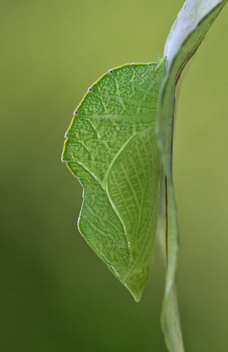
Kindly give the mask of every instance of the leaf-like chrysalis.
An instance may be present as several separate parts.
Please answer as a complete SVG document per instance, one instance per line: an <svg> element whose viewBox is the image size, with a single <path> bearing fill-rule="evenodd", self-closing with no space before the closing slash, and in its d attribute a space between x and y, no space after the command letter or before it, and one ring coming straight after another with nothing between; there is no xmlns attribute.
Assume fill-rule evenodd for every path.
<svg viewBox="0 0 228 352"><path fill-rule="evenodd" d="M117 278L129 289L136 301L140 300L141 294L150 276L157 219L160 164L160 157L156 142L154 131L158 97L161 84L165 74L165 58L158 62L146 64L129 64L110 70L91 86L74 113L73 119L67 132L62 157L70 170L79 180L84 189L83 194L83 202L78 222L78 227L80 232L90 246L105 263Z"/></svg>

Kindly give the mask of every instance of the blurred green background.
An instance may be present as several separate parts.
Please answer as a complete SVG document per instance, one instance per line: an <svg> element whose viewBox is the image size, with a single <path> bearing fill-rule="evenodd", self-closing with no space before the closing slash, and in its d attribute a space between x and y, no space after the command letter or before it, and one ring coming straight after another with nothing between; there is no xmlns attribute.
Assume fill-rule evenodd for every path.
<svg viewBox="0 0 228 352"><path fill-rule="evenodd" d="M66 352L70 351L131 352L166 351L160 327L160 313L164 284L164 274L159 255L155 254L154 269L140 303L136 304L130 294L114 277L92 251L77 231L77 219L82 199L82 188L60 160L64 134L70 122L74 110L90 85L110 68L129 62L146 62L157 61L162 56L165 39L174 20L184 0L118 0L114 1L102 0L10 1L2 0L0 17L1 49L1 77L0 82L1 116L0 120L1 142L1 159L0 182L1 193L0 252L0 351L5 352ZM228 71L227 59L228 5L221 13L186 71L177 108L174 153L174 176L181 234L181 248L177 278L180 309L185 345L188 352L228 351L228 343L228 152L227 85Z"/></svg>

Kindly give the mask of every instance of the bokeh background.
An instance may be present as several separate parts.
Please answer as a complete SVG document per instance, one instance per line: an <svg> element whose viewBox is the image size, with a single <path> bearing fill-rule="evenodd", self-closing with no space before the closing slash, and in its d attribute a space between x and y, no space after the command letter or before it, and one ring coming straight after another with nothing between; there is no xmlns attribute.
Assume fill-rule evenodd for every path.
<svg viewBox="0 0 228 352"><path fill-rule="evenodd" d="M0 16L1 50L0 107L1 111L0 124L1 139L0 200L0 351L5 352L69 352L73 351L132 352L166 351L160 327L160 313L164 284L164 271L156 251L153 271L140 303L136 304L127 290L120 284L91 250L77 231L77 219L82 199L82 188L60 160L64 134L70 122L73 111L91 84L110 68L129 62L146 62L157 61L162 55L166 36L184 0L96 0L68 0L10 1L2 0ZM185 73L177 109L174 151L174 177L181 235L181 247L177 280L180 310L185 345L188 352L228 351L228 122L227 115L228 69L227 61L228 5L219 16Z"/></svg>

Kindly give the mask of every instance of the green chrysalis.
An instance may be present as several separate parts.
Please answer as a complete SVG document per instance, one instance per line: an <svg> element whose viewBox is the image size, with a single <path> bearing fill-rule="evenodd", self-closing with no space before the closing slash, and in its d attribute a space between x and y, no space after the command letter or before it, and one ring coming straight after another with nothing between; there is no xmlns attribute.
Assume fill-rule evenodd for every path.
<svg viewBox="0 0 228 352"><path fill-rule="evenodd" d="M80 232L90 246L114 274L129 290L138 302L143 290L150 276L157 220L160 164L160 155L156 143L154 131L158 97L162 81L165 75L165 58L156 63L142 64L129 64L110 70L91 86L74 113L73 119L67 132L62 155L62 160L66 162L69 169L79 180L83 188L83 202L78 222L78 227Z"/></svg>

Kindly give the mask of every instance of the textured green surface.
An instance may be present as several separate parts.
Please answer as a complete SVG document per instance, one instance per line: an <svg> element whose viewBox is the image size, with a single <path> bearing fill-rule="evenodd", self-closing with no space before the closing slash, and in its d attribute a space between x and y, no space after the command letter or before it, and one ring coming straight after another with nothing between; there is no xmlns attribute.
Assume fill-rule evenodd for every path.
<svg viewBox="0 0 228 352"><path fill-rule="evenodd" d="M158 63L144 64L128 64L109 71L90 87L84 98L75 111L73 119L67 133L62 156L71 172L77 177L84 188L83 203L78 223L79 230L91 247L120 281L130 290L137 302L140 298L142 291L149 278L152 263L154 239L156 231L160 166L160 156L157 148L154 131L158 97L162 80L165 74L165 60L161 59Z"/></svg>

